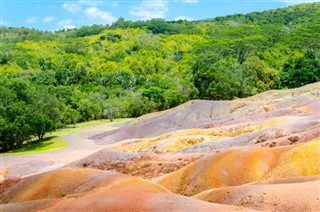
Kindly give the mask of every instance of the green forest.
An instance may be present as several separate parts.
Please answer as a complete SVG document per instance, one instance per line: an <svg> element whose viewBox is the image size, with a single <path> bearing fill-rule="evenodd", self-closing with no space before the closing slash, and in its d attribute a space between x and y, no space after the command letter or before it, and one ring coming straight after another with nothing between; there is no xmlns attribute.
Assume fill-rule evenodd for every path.
<svg viewBox="0 0 320 212"><path fill-rule="evenodd" d="M147 21L131 21L120 18L111 25L98 25L86 26L76 29L51 32L25 28L1 27L0 54L0 151L4 152L21 147L32 138L41 141L46 133L65 126L91 120L137 117L147 113L168 109L192 99L229 100L250 96L267 90L293 88L320 80L320 3L311 3L292 6L282 9L233 15L198 21L166 21L162 19L155 19Z"/></svg>

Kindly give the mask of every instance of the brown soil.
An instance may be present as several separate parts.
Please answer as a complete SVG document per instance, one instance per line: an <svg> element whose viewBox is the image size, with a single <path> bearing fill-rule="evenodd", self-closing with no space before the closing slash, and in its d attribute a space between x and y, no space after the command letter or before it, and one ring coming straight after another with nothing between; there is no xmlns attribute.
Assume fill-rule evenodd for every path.
<svg viewBox="0 0 320 212"><path fill-rule="evenodd" d="M142 177L146 179L150 179L158 177L177 170L191 163L197 159L202 155L198 154L174 154L134 153L129 153L121 152L110 149L105 149L100 151L82 159L66 166L70 168L94 168L104 170L110 170L134 176L138 176Z"/></svg>

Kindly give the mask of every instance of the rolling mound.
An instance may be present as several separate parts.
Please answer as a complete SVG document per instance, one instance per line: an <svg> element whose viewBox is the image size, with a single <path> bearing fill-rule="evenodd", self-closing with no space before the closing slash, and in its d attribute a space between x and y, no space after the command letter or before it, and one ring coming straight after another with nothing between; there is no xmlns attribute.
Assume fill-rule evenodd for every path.
<svg viewBox="0 0 320 212"><path fill-rule="evenodd" d="M209 190L194 196L194 198L210 202L240 206L248 208L270 211L319 211L320 207L319 194L320 181L319 178L315 179L309 179L304 182L287 183L284 179L281 183L275 184L256 184L254 185L250 184L239 186L227 187Z"/></svg>
<svg viewBox="0 0 320 212"><path fill-rule="evenodd" d="M223 136L221 130L217 129L218 130L212 129L187 129L183 130L179 130L169 133L154 137L142 139L137 139L125 140L112 145L112 148L120 151L131 152L153 152L158 153L175 152L186 147L195 145L196 144L208 141L212 141L228 137L228 135Z"/></svg>
<svg viewBox="0 0 320 212"><path fill-rule="evenodd" d="M315 120L313 125L319 124L319 119L320 105L320 82L316 83L310 84L300 88L289 90L283 90L269 91L249 98L230 101L218 101L196 100L190 101L173 109L143 116L136 121L127 126L112 131L108 131L91 137L97 144L111 144L128 139L147 138L159 136L164 134L183 129L202 128L216 128L229 126L238 127L243 127L243 123L256 124L266 122L279 117L292 116L293 121L306 115L306 119L311 119ZM131 141L136 143L137 141Z"/></svg>
<svg viewBox="0 0 320 212"><path fill-rule="evenodd" d="M118 130L113 131L104 133L92 137L90 138L94 140L98 143L105 144L110 144L127 139L148 137L160 135L169 132L180 129L192 128L209 122L214 115L215 114L226 113L230 107L228 102L213 101L199 100L195 100L186 103L176 108L142 118L131 124Z"/></svg>
<svg viewBox="0 0 320 212"><path fill-rule="evenodd" d="M251 145L266 146L270 147L275 146L290 145L298 142L302 143L320 137L320 113L313 114L303 114L270 118L257 119L253 122L251 119L243 121L237 124L203 129L203 128L179 130L159 136L149 138L125 140L112 145L113 148L120 151L131 152L148 152L163 153L170 152L203 153L226 149L232 147L238 147Z"/></svg>
<svg viewBox="0 0 320 212"><path fill-rule="evenodd" d="M297 89L276 91L269 91L249 98L230 101L211 101L197 100L188 102L176 108L170 110L144 116L128 126L91 137L99 144L108 143L114 143L111 147L119 151L132 152L144 152L165 153L170 152L193 153L209 153L213 151L219 151L233 147L257 146L266 147L283 146L298 143L303 143L320 137L320 83L315 83Z"/></svg>
<svg viewBox="0 0 320 212"><path fill-rule="evenodd" d="M264 179L268 179L298 176L303 176L320 175L320 140L317 141L299 145L271 148L259 148L235 149L205 156L185 167L177 171L159 178L154 181L164 186L174 192L189 196L194 195L206 190L216 188L240 185Z"/></svg>
<svg viewBox="0 0 320 212"><path fill-rule="evenodd" d="M303 176L320 175L320 138L317 141L298 146L287 151L283 153L279 159L277 166L272 170L266 178L271 179L281 178L295 176Z"/></svg>
<svg viewBox="0 0 320 212"><path fill-rule="evenodd" d="M2 203L10 203L28 201L33 200L37 200L47 198L57 198L64 194L75 192L76 189L87 182L92 180L103 174L104 178L105 172L95 169L64 169L32 176L25 179L13 186L9 191L4 193L1 199Z"/></svg>
<svg viewBox="0 0 320 212"><path fill-rule="evenodd" d="M110 170L119 172L124 174L128 174L134 176L139 176L144 178L149 179L161 176L165 174L170 173L179 169L198 159L202 155L198 154L164 154L144 153L140 152L135 153L127 152L121 152L111 149L107 148L70 164L64 167L71 168L96 168L102 170Z"/></svg>
<svg viewBox="0 0 320 212"><path fill-rule="evenodd" d="M252 210L242 208L218 204L214 204L174 194L163 187L154 183L138 178L125 175L113 172L108 172L91 169L63 169L26 178L5 193L2 199L6 204L1 205L2 211L31 211L104 211L107 209L109 211L172 211L210 211L214 210L225 211L250 211Z"/></svg>

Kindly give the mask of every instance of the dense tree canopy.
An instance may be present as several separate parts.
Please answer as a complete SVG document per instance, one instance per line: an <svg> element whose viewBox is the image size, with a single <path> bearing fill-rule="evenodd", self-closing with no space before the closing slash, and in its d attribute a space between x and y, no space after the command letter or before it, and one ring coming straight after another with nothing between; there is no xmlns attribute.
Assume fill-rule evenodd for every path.
<svg viewBox="0 0 320 212"><path fill-rule="evenodd" d="M145 21L131 21L120 18L110 26L95 25L82 27L78 29L53 32L45 32L33 29L1 27L0 66L0 152L21 147L25 141L35 137L42 141L45 134L65 125L89 120L105 118L112 119L120 117L135 117L151 112L171 108L191 99L198 98L219 100L246 97L269 89L292 88L320 80L320 22L319 17L320 3L295 5L287 8L243 15L234 15L199 21L167 21L160 19Z"/></svg>

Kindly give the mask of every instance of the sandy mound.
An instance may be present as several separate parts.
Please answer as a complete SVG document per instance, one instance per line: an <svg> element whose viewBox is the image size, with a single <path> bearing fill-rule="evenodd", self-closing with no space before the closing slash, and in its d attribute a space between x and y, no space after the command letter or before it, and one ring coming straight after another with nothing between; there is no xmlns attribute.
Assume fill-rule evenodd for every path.
<svg viewBox="0 0 320 212"><path fill-rule="evenodd" d="M153 116L148 116L148 118L143 118L131 124L120 129L109 132L103 133L99 135L91 137L93 139L98 143L113 143L127 139L148 137L155 136L181 129L191 128L202 125L209 122L215 114L227 113L230 107L228 102L216 101L195 100L185 103L184 105L172 110L162 112L157 114Z"/></svg>
<svg viewBox="0 0 320 212"><path fill-rule="evenodd" d="M210 202L239 206L255 209L273 211L319 211L320 209L319 193L320 185L320 180L319 180L303 182L299 182L286 184L284 180L281 184L246 185L222 188L205 191L193 197L194 198Z"/></svg>
<svg viewBox="0 0 320 212"><path fill-rule="evenodd" d="M160 183L174 192L190 196L209 189L229 186L239 185L258 180L268 173L275 165L279 156L283 150L264 148L265 149L258 148L260 149L235 150L231 150L224 152L205 156L193 163L177 171L157 179L156 182Z"/></svg>
<svg viewBox="0 0 320 212"><path fill-rule="evenodd" d="M121 182L121 184L111 189L102 189L85 195L79 198L73 199L67 199L46 211L69 211L70 209L78 211L102 211L108 208L108 211L210 211L214 210L225 211L235 211L240 208L233 208L229 206L225 206L216 204L210 204L174 194L151 189L150 188L150 183L140 182Z"/></svg>
<svg viewBox="0 0 320 212"><path fill-rule="evenodd" d="M4 199L12 204L1 205L3 211L37 211L41 210L50 211L107 211L137 211L210 211L214 210L225 211L250 211L243 208L234 207L225 205L213 204L186 197L171 193L163 187L154 183L138 178L115 173L89 169L65 169L29 177L16 185L6 193Z"/></svg>
<svg viewBox="0 0 320 212"><path fill-rule="evenodd" d="M274 118L255 118L254 121L250 119L243 120L237 124L223 126L205 129L190 129L180 130L164 134L165 135L142 139L134 139L122 141L112 145L113 148L120 151L133 152L153 152L157 153L174 152L178 151L188 153L202 153L225 149L232 147L238 147L251 145L268 146L273 147L283 145L290 145L299 142L299 143L309 141L320 136L320 114L299 114L301 115L289 116L285 116Z"/></svg>
<svg viewBox="0 0 320 212"><path fill-rule="evenodd" d="M124 174L128 174L134 176L139 176L144 178L149 179L161 176L170 173L179 169L189 164L197 159L202 155L198 154L165 154L143 153L133 153L121 152L110 149L105 149L100 151L82 159L74 162L66 166L70 168L95 168L103 170L110 170L119 172Z"/></svg>
<svg viewBox="0 0 320 212"><path fill-rule="evenodd" d="M20 202L24 201L35 200L46 198L56 198L61 197L67 194L72 193L82 185L89 181L93 181L93 180L101 175L105 177L106 173L100 170L92 169L62 169L55 171L46 173L32 176L25 179L13 186L6 192L5 192L1 198L1 202L6 203ZM115 173L107 173L111 175Z"/></svg>
<svg viewBox="0 0 320 212"><path fill-rule="evenodd" d="M186 103L176 108L170 110L148 115L142 117L132 124L117 130L104 133L91 137L99 143L114 143L113 148L120 151L131 152L151 152L160 153L173 152L198 153L205 153L235 147L258 145L263 147L267 146L271 147L299 143L307 142L320 136L320 83L316 83L296 89L277 91L269 91L250 98L231 101L205 101L199 100Z"/></svg>
<svg viewBox="0 0 320 212"><path fill-rule="evenodd" d="M227 149L233 147L253 146L254 145L264 147L271 147L289 145L297 143L302 143L310 141L320 136L320 114L312 114L314 115L289 116L281 117L269 120L256 124L252 124L252 121L248 122L248 126L244 127L239 127L238 125L234 125L230 128L225 128L223 135L228 135L230 137L217 140L200 143L180 150L180 152L211 152L214 150L218 150Z"/></svg>
<svg viewBox="0 0 320 212"><path fill-rule="evenodd" d="M283 153L279 159L278 164L269 174L266 178L279 178L295 176L303 176L320 175L320 139L317 141L308 143L289 150Z"/></svg>
<svg viewBox="0 0 320 212"><path fill-rule="evenodd" d="M217 127L242 123L237 119L243 119L251 122L263 118L272 118L287 115L294 114L317 113L320 109L318 105L320 94L320 83L314 83L297 89L276 91L269 91L249 98L230 101L216 101L196 100L188 102L176 108L169 110L144 116L140 118L135 122L116 130L110 131L91 137L98 143L109 144L128 139L150 137L158 136L162 134L167 133L181 129L186 129L204 127Z"/></svg>
<svg viewBox="0 0 320 212"><path fill-rule="evenodd" d="M51 207L58 203L61 200L57 199L43 199L39 200L28 201L24 202L16 203L5 204L0 206L1 208L1 212L27 212L25 211L31 212L36 211L40 211L49 207Z"/></svg>
<svg viewBox="0 0 320 212"><path fill-rule="evenodd" d="M186 195L193 195L209 189L230 186L240 185L264 179L298 176L320 175L320 153L319 149L320 145L320 141L300 145L272 148L253 148L229 150L219 153L209 155L203 157L191 164L175 172L156 179L157 182L174 192Z"/></svg>
<svg viewBox="0 0 320 212"><path fill-rule="evenodd" d="M113 148L120 151L131 152L153 152L158 153L175 152L184 148L200 143L208 141L212 141L220 139L227 137L228 136L222 136L222 129L185 129L183 130L179 130L154 137L142 139L135 139L125 140L112 145L112 149Z"/></svg>
<svg viewBox="0 0 320 212"><path fill-rule="evenodd" d="M258 184L260 185L263 184L285 184L296 183L307 182L320 180L320 176L314 175L316 176L300 176L285 178L269 179L261 181L257 181L252 183L247 184L253 185Z"/></svg>

